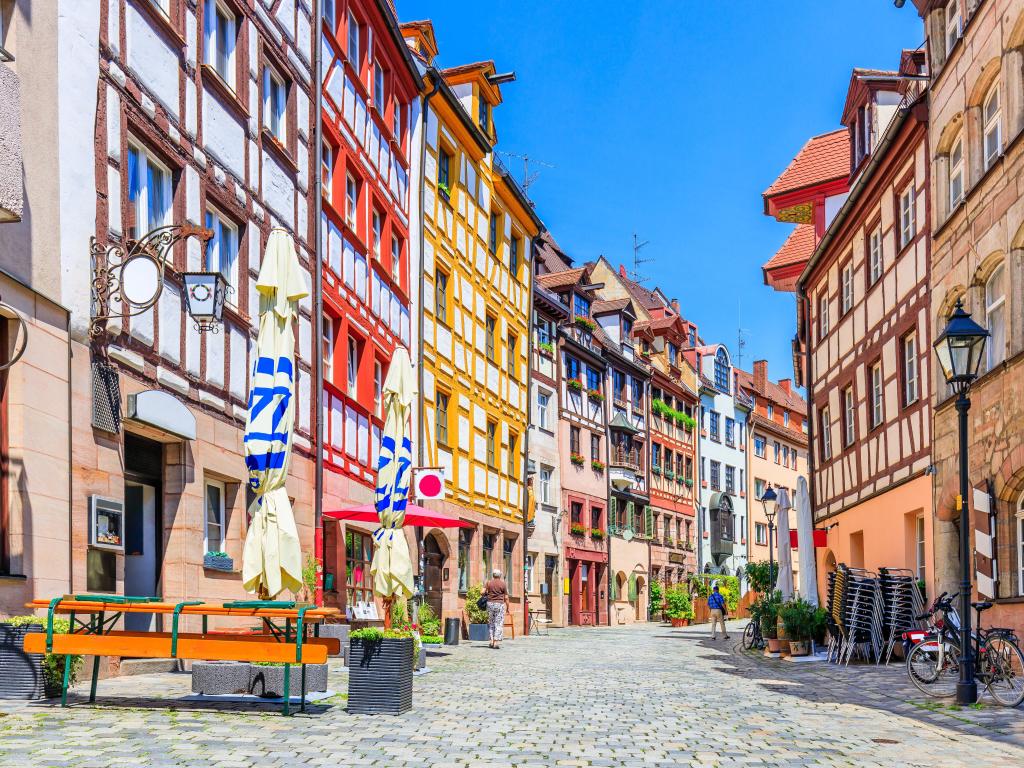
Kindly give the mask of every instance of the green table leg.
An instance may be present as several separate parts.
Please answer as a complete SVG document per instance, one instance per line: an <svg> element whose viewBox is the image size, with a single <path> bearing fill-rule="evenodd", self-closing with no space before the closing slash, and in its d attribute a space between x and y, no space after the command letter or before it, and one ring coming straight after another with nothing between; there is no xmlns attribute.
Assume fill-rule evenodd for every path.
<svg viewBox="0 0 1024 768"><path fill-rule="evenodd" d="M284 704L283 713L286 717L290 715L290 666L292 665L286 663L284 666Z"/></svg>
<svg viewBox="0 0 1024 768"><path fill-rule="evenodd" d="M300 712L306 712L306 703L305 699L306 693L306 664L301 664L301 695Z"/></svg>
<svg viewBox="0 0 1024 768"><path fill-rule="evenodd" d="M62 687L61 706L66 708L67 704L67 693L69 682L71 662L71 655L65 655L65 662Z"/></svg>
<svg viewBox="0 0 1024 768"><path fill-rule="evenodd" d="M91 682L90 695L89 699L90 703L95 702L97 689L99 665L99 656L94 656Z"/></svg>

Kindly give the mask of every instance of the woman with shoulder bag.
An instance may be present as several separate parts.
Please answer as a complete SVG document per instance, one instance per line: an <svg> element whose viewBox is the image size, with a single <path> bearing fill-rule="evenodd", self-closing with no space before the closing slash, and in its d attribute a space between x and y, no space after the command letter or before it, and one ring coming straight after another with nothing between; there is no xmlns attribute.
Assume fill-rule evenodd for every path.
<svg viewBox="0 0 1024 768"><path fill-rule="evenodd" d="M495 568L492 572L492 578L484 584L481 602L486 601L490 642L489 647L498 649L503 638L503 630L505 615L510 606L507 585L503 579L501 570Z"/></svg>

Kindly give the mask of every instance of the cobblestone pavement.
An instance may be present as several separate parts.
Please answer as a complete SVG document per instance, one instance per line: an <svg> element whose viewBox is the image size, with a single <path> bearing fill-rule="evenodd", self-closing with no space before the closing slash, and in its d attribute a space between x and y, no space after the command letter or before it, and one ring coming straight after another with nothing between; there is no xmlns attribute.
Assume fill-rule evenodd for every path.
<svg viewBox="0 0 1024 768"><path fill-rule="evenodd" d="M1007 766L1024 764L1024 711L989 707L956 709L926 701L906 682L902 669L785 663L748 654L738 648L739 626L732 627L732 640L711 642L704 627L677 630L648 625L628 628L552 630L549 636L507 641L499 651L466 643L429 660L433 673L415 678L415 710L401 718L348 715L342 695L291 718L281 717L276 706L196 703L180 700L190 690L187 674L161 674L101 681L98 707L83 703L87 685L75 690L71 707L63 710L53 703L0 703L0 766L99 768L105 766L214 766L232 768L291 766L473 766L817 766ZM332 664L330 687L344 693L347 674Z"/></svg>

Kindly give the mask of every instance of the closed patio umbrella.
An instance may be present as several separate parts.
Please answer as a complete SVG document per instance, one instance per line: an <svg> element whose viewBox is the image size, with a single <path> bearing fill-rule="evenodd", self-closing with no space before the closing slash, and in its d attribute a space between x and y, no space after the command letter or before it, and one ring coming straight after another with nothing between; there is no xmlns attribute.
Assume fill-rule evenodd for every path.
<svg viewBox="0 0 1024 768"><path fill-rule="evenodd" d="M796 499L796 515L799 546L800 584L799 592L801 597L815 607L819 605L816 570L816 559L814 543L814 528L807 479L801 476L798 480Z"/></svg>
<svg viewBox="0 0 1024 768"><path fill-rule="evenodd" d="M400 346L395 352L384 383L382 396L385 420L379 455L375 504L380 525L373 535L375 546L371 567L375 592L385 599L385 626L390 627L390 608L396 597L410 597L413 591L413 571L407 542L403 531L411 473L411 442L408 424L415 392L413 373L408 351Z"/></svg>
<svg viewBox="0 0 1024 768"><path fill-rule="evenodd" d="M789 490L781 487L778 492L777 506L778 536L778 557L779 567L776 588L781 592L783 600L792 600L794 595L791 545L790 540L789 511L792 507Z"/></svg>
<svg viewBox="0 0 1024 768"><path fill-rule="evenodd" d="M297 313L297 301L309 294L292 238L282 229L273 229L270 234L256 286L259 293L259 326L249 399L244 444L250 486L257 496L249 509L252 520L243 546L243 587L263 599L273 598L286 589L296 592L302 588L300 545L293 513L285 485L289 467L294 418L294 350L293 319Z"/></svg>

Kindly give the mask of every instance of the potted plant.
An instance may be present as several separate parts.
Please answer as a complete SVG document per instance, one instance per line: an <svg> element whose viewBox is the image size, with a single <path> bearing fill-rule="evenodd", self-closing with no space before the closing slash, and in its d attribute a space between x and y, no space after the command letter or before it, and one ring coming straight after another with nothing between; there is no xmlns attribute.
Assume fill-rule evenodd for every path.
<svg viewBox="0 0 1024 768"><path fill-rule="evenodd" d="M554 354L554 347L553 343L549 342L539 342L538 347L541 354L546 357L553 358Z"/></svg>
<svg viewBox="0 0 1024 768"><path fill-rule="evenodd" d="M657 581L651 581L649 589L649 609L648 614L649 618L653 617L660 613L664 613L664 589L661 583Z"/></svg>
<svg viewBox="0 0 1024 768"><path fill-rule="evenodd" d="M800 598L783 604L778 608L779 618L783 625L786 635L789 641L791 656L807 656L810 651L810 643L812 639L814 630L814 616L815 610L809 603Z"/></svg>
<svg viewBox="0 0 1024 768"><path fill-rule="evenodd" d="M581 392L583 388L582 380L576 379L568 379L566 383L567 388L576 392Z"/></svg>
<svg viewBox="0 0 1024 768"><path fill-rule="evenodd" d="M27 654L23 649L25 634L46 631L46 619L35 616L18 616L4 619L0 624L0 698L31 700L60 696L66 656L55 654ZM82 666L82 656L72 655L69 677L69 687L76 683ZM69 620L61 618L54 618L54 632L65 635L69 630Z"/></svg>
<svg viewBox="0 0 1024 768"><path fill-rule="evenodd" d="M596 324L588 318L581 316L575 316L575 324L580 328L591 333L596 329Z"/></svg>
<svg viewBox="0 0 1024 768"><path fill-rule="evenodd" d="M482 585L473 585L468 589L466 594L465 609L468 620L468 636L470 641L489 641L488 620L488 611L478 607L477 602L482 594Z"/></svg>
<svg viewBox="0 0 1024 768"><path fill-rule="evenodd" d="M209 569L230 572L234 570L233 560L226 552L220 551L211 551L204 554L203 564L204 568Z"/></svg>
<svg viewBox="0 0 1024 768"><path fill-rule="evenodd" d="M591 538L597 540L603 540L606 534L602 529L598 528L592 528L590 532Z"/></svg>
<svg viewBox="0 0 1024 768"><path fill-rule="evenodd" d="M692 478L686 478L684 481L686 486L691 489L692 489L694 482Z"/></svg>
<svg viewBox="0 0 1024 768"><path fill-rule="evenodd" d="M383 630L374 626L350 632L348 696L348 712L363 714L402 714L412 708L412 683L415 659L418 655L413 633L407 630Z"/></svg>
<svg viewBox="0 0 1024 768"><path fill-rule="evenodd" d="M576 453L574 452L570 454L570 462L576 466L581 466L584 464L585 460L582 454Z"/></svg>
<svg viewBox="0 0 1024 768"><path fill-rule="evenodd" d="M602 392L595 388L590 388L587 393L589 399L597 403L603 403L605 398Z"/></svg>
<svg viewBox="0 0 1024 768"><path fill-rule="evenodd" d="M603 472L605 469L605 464L597 459L591 461L591 466L594 471L599 472Z"/></svg>
<svg viewBox="0 0 1024 768"><path fill-rule="evenodd" d="M570 523L570 534L577 536L582 536L586 535L587 528L580 523Z"/></svg>
<svg viewBox="0 0 1024 768"><path fill-rule="evenodd" d="M673 627L687 626L694 616L694 612L689 590L682 586L674 586L665 592L666 615Z"/></svg>
<svg viewBox="0 0 1024 768"><path fill-rule="evenodd" d="M445 201L450 201L450 194L451 194L449 186L445 182L439 181L437 185L438 192L439 192Z"/></svg>

